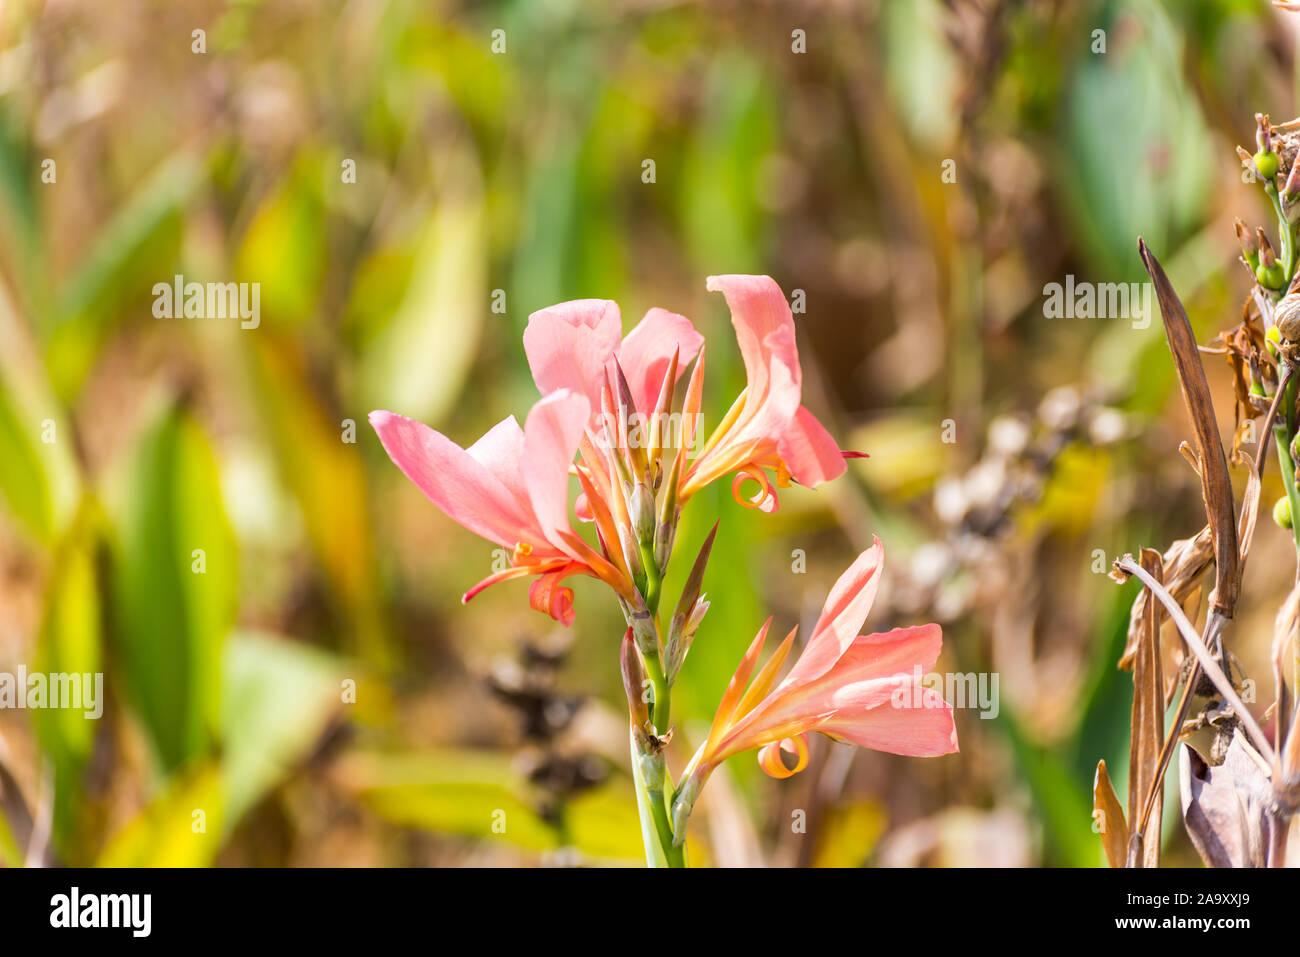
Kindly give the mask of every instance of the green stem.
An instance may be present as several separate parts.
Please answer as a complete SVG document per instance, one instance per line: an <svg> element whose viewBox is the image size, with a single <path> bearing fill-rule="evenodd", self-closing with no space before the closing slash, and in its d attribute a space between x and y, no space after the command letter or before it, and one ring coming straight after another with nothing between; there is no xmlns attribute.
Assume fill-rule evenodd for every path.
<svg viewBox="0 0 1300 957"><path fill-rule="evenodd" d="M667 780L666 767L661 755L653 759L643 748L645 739L634 726L631 730L631 759L647 867L681 868L685 866L683 849L674 845L672 828L665 797Z"/></svg>
<svg viewBox="0 0 1300 957"><path fill-rule="evenodd" d="M657 615L662 591L662 573L655 562L653 540L649 544L639 543L639 548L646 576L645 601L652 615Z"/></svg>
<svg viewBox="0 0 1300 957"><path fill-rule="evenodd" d="M652 714L652 722L659 733L668 733L671 707L671 693L661 659L657 653L643 656L646 673L654 687L654 698Z"/></svg>
<svg viewBox="0 0 1300 957"><path fill-rule="evenodd" d="M1295 435L1290 413L1294 407L1299 376L1293 374L1282 400L1282 405L1275 428L1277 432L1277 455L1284 485L1291 510L1293 539L1297 552L1300 553L1300 522L1296 522L1296 516L1300 514L1300 490L1297 486L1295 476L1295 464L1289 451Z"/></svg>
<svg viewBox="0 0 1300 957"><path fill-rule="evenodd" d="M1287 284L1283 286L1284 291L1288 287L1295 268L1295 228L1288 220L1285 214L1281 200L1277 190L1271 183L1265 183L1265 190L1272 204L1278 219L1278 229L1281 246L1283 267L1287 280Z"/></svg>

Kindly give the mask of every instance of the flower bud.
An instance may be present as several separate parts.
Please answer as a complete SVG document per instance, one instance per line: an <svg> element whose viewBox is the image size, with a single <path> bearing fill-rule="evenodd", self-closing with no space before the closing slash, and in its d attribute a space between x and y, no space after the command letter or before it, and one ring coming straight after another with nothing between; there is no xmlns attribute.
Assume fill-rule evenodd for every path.
<svg viewBox="0 0 1300 957"><path fill-rule="evenodd" d="M643 482L638 481L633 490L628 503L630 516L637 541L642 545L649 546L653 544L655 528L655 505L654 496Z"/></svg>
<svg viewBox="0 0 1300 957"><path fill-rule="evenodd" d="M653 687L648 681L640 655L637 651L633 639L633 630L630 626L624 636L620 651L621 672L632 724L637 727L642 727L650 721L649 703L647 699L647 689ZM653 699L653 690L649 696Z"/></svg>
<svg viewBox="0 0 1300 957"><path fill-rule="evenodd" d="M1257 122L1256 140L1258 148L1260 152L1272 152L1271 130L1272 128L1269 118L1267 114L1256 113L1255 117Z"/></svg>
<svg viewBox="0 0 1300 957"><path fill-rule="evenodd" d="M665 645L665 672L670 684L674 682L683 664L710 603L701 595L693 605L689 614L676 613L669 626L669 635Z"/></svg>
<svg viewBox="0 0 1300 957"><path fill-rule="evenodd" d="M674 846L681 846L685 839L687 822L701 791L705 775L699 768L682 782L678 791L673 798L671 807L673 839Z"/></svg>
<svg viewBox="0 0 1300 957"><path fill-rule="evenodd" d="M1282 198L1285 204L1293 203L1300 198L1300 162L1294 161L1288 173L1282 192ZM1300 155L1295 159L1300 160Z"/></svg>
<svg viewBox="0 0 1300 957"><path fill-rule="evenodd" d="M1235 225L1238 241L1241 247L1244 259L1251 265L1252 269L1258 264L1259 246L1254 236L1239 218L1235 220Z"/></svg>
<svg viewBox="0 0 1300 957"><path fill-rule="evenodd" d="M661 573L666 571L669 561L677 527L677 517L673 516L672 520L666 524L661 523L656 526L654 544L654 560Z"/></svg>

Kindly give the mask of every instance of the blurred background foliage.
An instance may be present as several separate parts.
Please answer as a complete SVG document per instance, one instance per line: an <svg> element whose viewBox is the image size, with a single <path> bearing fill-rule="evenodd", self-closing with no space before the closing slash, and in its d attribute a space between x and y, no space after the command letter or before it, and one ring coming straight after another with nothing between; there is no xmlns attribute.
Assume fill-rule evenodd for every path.
<svg viewBox="0 0 1300 957"><path fill-rule="evenodd" d="M1203 342L1234 319L1249 280L1236 266L1232 216L1265 223L1262 195L1242 184L1233 145L1249 143L1255 110L1296 114L1296 23L1259 0L780 2L341 0L8 0L0 23L0 670L105 672L106 712L0 711L0 858L4 863L398 865L636 862L641 856L615 650L624 626L601 587L578 584L579 622L568 632L527 608L523 584L503 584L462 607L460 593L492 569L492 548L444 519L386 459L365 419L381 407L421 419L465 444L536 398L519 341L530 311L567 298L613 297L629 325L653 304L689 315L711 340L707 408L718 416L742 383L724 303L703 290L709 273L764 271L807 298L798 320L807 401L848 447L871 452L831 487L789 494L770 518L742 511L725 493L701 495L687 512L678 552L691 554L715 519L721 525L706 583L713 605L678 686L678 768L760 622L810 623L836 574L879 533L890 560L871 630L938 619L947 637L939 671L998 673L1000 712L958 711L961 754L924 762L818 743L809 771L776 785L743 758L715 777L692 826L692 859L712 864L1100 864L1089 795L1096 758L1126 768L1130 679L1115 667L1135 586L1117 587L1102 574L1119 553L1193 534L1203 524L1193 474L1174 450L1187 431L1159 322L1045 317L1045 283L1139 281L1136 235L1146 236L1185 299ZM154 318L152 286L185 279L260 283L261 322ZM1262 529L1246 596L1286 586L1287 537ZM1272 623L1243 613L1233 641L1248 670L1260 674ZM1180 827L1166 814L1168 860L1195 863ZM1213 385L1227 402L1228 371L1209 361Z"/></svg>

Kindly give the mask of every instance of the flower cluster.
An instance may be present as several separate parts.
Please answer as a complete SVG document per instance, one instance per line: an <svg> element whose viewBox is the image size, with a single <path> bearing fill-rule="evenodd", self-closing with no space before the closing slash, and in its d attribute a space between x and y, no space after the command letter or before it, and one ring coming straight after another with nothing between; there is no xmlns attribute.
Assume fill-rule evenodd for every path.
<svg viewBox="0 0 1300 957"><path fill-rule="evenodd" d="M941 637L936 625L857 637L875 592L883 555L879 544L861 555L836 586L802 656L779 685L775 679L795 640L791 634L746 690L767 630L761 631L731 682L710 732L675 791L669 788L663 753L670 733L669 693L709 605L701 589L714 534L705 541L665 631L659 611L663 576L669 564L682 508L699 490L730 476L732 495L744 506L771 513L791 481L813 487L843 474L847 455L802 403L802 377L790 307L777 284L767 276L710 276L706 288L725 295L746 371L747 385L706 438L701 431L705 349L703 338L686 317L655 307L624 337L617 303L578 299L532 313L522 341L540 397L521 426L510 416L466 449L430 427L389 411L374 411L369 418L390 458L442 511L469 530L509 550L511 564L468 589L464 601L498 581L531 576L530 605L567 625L574 621L573 592L562 581L578 573L604 581L614 590L627 621L622 663L632 721L632 753L649 859L678 865L686 818L710 770L732 755L756 748L768 773L789 776L778 754L783 746L807 760L806 732L817 731L871 748L913 755L941 754L957 749L951 710L941 699L934 707L898 708L892 692L938 656ZM576 477L580 492L570 504L570 477ZM755 495L741 494L747 481L758 486ZM586 538L577 531L583 524L595 529ZM676 394L690 367L680 404Z"/></svg>

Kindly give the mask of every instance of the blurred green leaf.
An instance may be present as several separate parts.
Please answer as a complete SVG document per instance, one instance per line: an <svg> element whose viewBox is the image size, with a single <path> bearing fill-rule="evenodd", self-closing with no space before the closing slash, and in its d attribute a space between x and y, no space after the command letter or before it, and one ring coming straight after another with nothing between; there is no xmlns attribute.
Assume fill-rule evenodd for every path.
<svg viewBox="0 0 1300 957"><path fill-rule="evenodd" d="M236 272L240 282L258 283L260 291L260 313L268 324L297 325L312 317L318 301L326 262L326 225L319 185L319 165L313 160L302 160L277 188L265 198L252 219L236 257Z"/></svg>
<svg viewBox="0 0 1300 957"><path fill-rule="evenodd" d="M315 746L332 714L341 707L342 662L326 653L287 640L249 633L237 633L227 645L223 716L223 748L222 775L226 826L233 827L247 810L281 780Z"/></svg>
<svg viewBox="0 0 1300 957"><path fill-rule="evenodd" d="M446 749L422 754L353 754L338 768L340 780L376 813L401 826L479 838L497 837L528 849L541 850L558 846L557 831L543 820L515 793L517 777L512 770L510 754Z"/></svg>
<svg viewBox="0 0 1300 957"><path fill-rule="evenodd" d="M123 674L132 703L148 731L163 769L172 770L210 750L219 726L223 643L236 614L238 578L236 546L223 504L216 461L208 440L192 417L180 409L170 409L145 438L134 460L118 527L120 539L116 581L116 635Z"/></svg>
<svg viewBox="0 0 1300 957"><path fill-rule="evenodd" d="M512 756L506 753L444 749L431 752L399 754L353 753L337 768L339 779L379 815L402 826L483 839L500 839L531 850L554 849L566 843L596 858L635 861L643 859L637 811L630 789L612 784L579 796L567 805L564 819L565 835L539 816L520 795L518 775L512 768Z"/></svg>
<svg viewBox="0 0 1300 957"><path fill-rule="evenodd" d="M1203 217L1210 190L1212 147L1196 97L1182 78L1182 43L1163 9L1152 0L1135 0L1122 4L1106 4L1107 17L1097 22L1113 39L1106 55L1083 56L1066 92L1060 113L1065 142L1056 186L1072 215L1079 239L1107 280L1146 279L1134 253L1135 237L1142 234L1153 249L1172 251L1172 243Z"/></svg>
<svg viewBox="0 0 1300 957"><path fill-rule="evenodd" d="M331 594L348 620L352 647L370 663L385 667L388 657L386 630L380 609L373 534L363 466L355 444L343 441L349 429L357 442L361 439L360 430L369 429L365 414L357 410L334 421L310 386L302 360L288 341L276 339L268 329L251 343L253 380L279 470L301 510L308 539L331 587Z"/></svg>
<svg viewBox="0 0 1300 957"><path fill-rule="evenodd" d="M764 271L767 218L754 202L761 187L759 167L774 149L776 125L772 88L764 81L760 67L750 59L734 53L718 57L706 76L703 93L705 100L702 117L688 142L678 199L686 237L693 259L705 274ZM662 172L660 182L666 182L669 171Z"/></svg>
<svg viewBox="0 0 1300 957"><path fill-rule="evenodd" d="M0 373L0 460L6 464L0 470L0 490L9 509L38 541L48 544L54 532L53 505L44 463L39 452L38 438L41 426L39 421L19 410L16 397L6 384L4 376Z"/></svg>
<svg viewBox="0 0 1300 957"><path fill-rule="evenodd" d="M95 560L96 538L90 509L83 509L81 517L55 554L53 577L46 592L46 604L32 671L47 676L47 707L30 712L42 753L49 760L53 773L54 800L53 827L54 844L63 859L74 865L87 849L80 839L86 814L94 811L83 799L82 773L92 749L105 704L101 640L101 605ZM57 681L73 699L55 708L53 684Z"/></svg>
<svg viewBox="0 0 1300 957"><path fill-rule="evenodd" d="M480 174L473 154L463 145L443 146L435 160L441 171L441 190L430 221L416 248L410 282L399 307L367 346L361 357L362 396L365 407L387 409L424 421L438 421L457 398L470 371L488 308L486 219Z"/></svg>
<svg viewBox="0 0 1300 957"><path fill-rule="evenodd" d="M180 242L183 212L199 182L199 163L186 152L167 160L125 203L78 259L77 269L62 283L54 327L45 330L48 335L46 350L48 371L58 396L66 400L75 394L98 354L100 343L126 306L139 302L142 318L151 316L147 309L154 283L170 281Z"/></svg>
<svg viewBox="0 0 1300 957"><path fill-rule="evenodd" d="M1104 862L1101 844L1091 832L1092 821L1090 788L1081 788L1078 780L1056 754L1037 745L1029 739L1016 716L1004 706L998 726L1005 732L1021 775L1027 784L1043 825L1048 849L1048 861L1058 866L1081 867L1098 867Z"/></svg>

